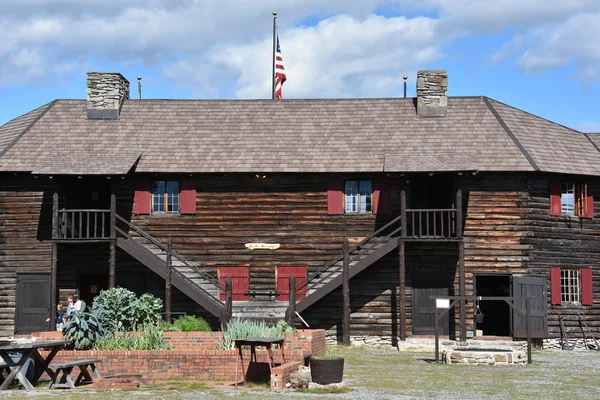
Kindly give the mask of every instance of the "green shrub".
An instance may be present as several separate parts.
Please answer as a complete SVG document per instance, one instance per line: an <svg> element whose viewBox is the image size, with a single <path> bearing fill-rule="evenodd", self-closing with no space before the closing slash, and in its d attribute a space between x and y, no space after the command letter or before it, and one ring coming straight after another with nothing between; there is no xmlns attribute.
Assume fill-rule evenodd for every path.
<svg viewBox="0 0 600 400"><path fill-rule="evenodd" d="M164 304L161 299L157 298L150 294L146 293L141 296L133 303L132 327L135 330L139 330L147 325L152 325L156 326L160 320L160 313Z"/></svg>
<svg viewBox="0 0 600 400"><path fill-rule="evenodd" d="M164 321L160 321L159 324L160 329L164 332L181 332L181 328L177 327L170 323Z"/></svg>
<svg viewBox="0 0 600 400"><path fill-rule="evenodd" d="M242 318L232 318L227 325L227 330L223 334L223 340L220 344L220 349L229 350L235 349L235 340L246 339L252 337L267 337L271 338L276 337L282 337L283 335L279 328L276 326L271 326L262 321L249 321Z"/></svg>
<svg viewBox="0 0 600 400"><path fill-rule="evenodd" d="M136 334L128 332L121 332L114 334L108 334L97 341L94 346L94 350L168 350L169 346L166 344L163 332L158 326L149 324L143 327L141 334Z"/></svg>
<svg viewBox="0 0 600 400"><path fill-rule="evenodd" d="M134 308L133 306L137 299L134 293L124 288L115 288L107 290L103 290L93 299L94 308L102 308L114 323L117 331L126 331L131 329L133 320Z"/></svg>
<svg viewBox="0 0 600 400"><path fill-rule="evenodd" d="M107 290L102 290L94 299L94 307L103 309L115 324L117 331L139 330L146 325L150 324L157 325L160 320L160 312L163 306L162 300L157 298L150 294L144 294L139 298L132 292L124 288L114 288Z"/></svg>
<svg viewBox="0 0 600 400"><path fill-rule="evenodd" d="M212 331L210 326L203 318L194 316L181 316L173 321L172 325L176 328L183 332L208 332Z"/></svg>
<svg viewBox="0 0 600 400"><path fill-rule="evenodd" d="M279 320L277 323L277 328L282 334L286 332L293 332L294 330L294 328L290 327L288 323L284 320Z"/></svg>
<svg viewBox="0 0 600 400"><path fill-rule="evenodd" d="M91 348L103 336L114 333L114 326L106 314L103 309L89 309L89 312L75 312L71 314L67 322L64 324L62 332L65 338L74 342L75 348L81 350Z"/></svg>

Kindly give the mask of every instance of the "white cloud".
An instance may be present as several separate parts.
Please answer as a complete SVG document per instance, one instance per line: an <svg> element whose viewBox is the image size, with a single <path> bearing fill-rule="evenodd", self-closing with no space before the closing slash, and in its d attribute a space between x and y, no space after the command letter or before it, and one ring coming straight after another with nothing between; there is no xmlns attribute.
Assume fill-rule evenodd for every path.
<svg viewBox="0 0 600 400"><path fill-rule="evenodd" d="M493 62L506 58L516 59L523 70L534 73L572 63L583 80L600 81L600 51L592 39L597 34L600 21L600 2L595 0L424 0L417 2L410 0L196 0L112 0L94 1L66 0L2 0L2 15L0 19L0 85L30 85L41 84L79 71L93 59L102 63L129 65L136 63L156 67L171 81L196 85L196 92L204 96L220 97L224 88L240 97L262 97L270 91L269 74L271 11L278 10L284 58L291 78L286 84L286 93L295 97L368 96L394 95L400 87L403 73L413 77L416 69L440 58L447 43L461 35L484 35L509 30L514 37L500 49L490 49ZM371 13L384 8L400 12L422 10L428 13L429 17L381 17ZM322 21L316 26L299 26L308 19Z"/></svg>

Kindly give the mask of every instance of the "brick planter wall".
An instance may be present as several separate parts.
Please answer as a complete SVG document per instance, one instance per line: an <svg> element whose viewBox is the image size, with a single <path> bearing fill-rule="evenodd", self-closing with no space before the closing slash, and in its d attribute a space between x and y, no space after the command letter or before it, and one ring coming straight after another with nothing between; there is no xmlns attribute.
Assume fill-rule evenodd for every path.
<svg viewBox="0 0 600 400"><path fill-rule="evenodd" d="M117 375L141 375L143 380L148 383L160 380L178 379L193 380L213 380L234 381L236 364L238 360L236 350L216 350L222 334L218 332L166 332L165 336L172 350L152 351L94 351L64 350L59 352L53 362L60 362L81 359L95 358L103 360L98 366L102 376ZM325 330L300 330L295 332L286 333L285 350L287 364L276 367L271 377L274 390L281 390L289 374L302 364L306 354L319 355L325 353ZM244 351L244 372L248 380L255 380L260 377L269 378L268 357L266 350L257 349L257 362L250 363L250 351ZM43 340L61 339L61 332L41 332L30 335ZM278 350L274 350L276 364L281 360ZM240 382L244 378L240 373Z"/></svg>

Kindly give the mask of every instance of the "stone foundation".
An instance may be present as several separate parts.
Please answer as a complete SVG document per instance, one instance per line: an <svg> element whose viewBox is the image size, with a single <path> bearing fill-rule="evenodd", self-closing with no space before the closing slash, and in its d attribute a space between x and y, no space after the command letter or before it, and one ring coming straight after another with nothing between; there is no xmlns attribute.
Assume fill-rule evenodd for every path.
<svg viewBox="0 0 600 400"><path fill-rule="evenodd" d="M589 350L590 347L595 348L595 343L593 339L583 340L585 339L573 339L569 339L569 344L571 345L575 344L573 351L580 351ZM561 339L543 339L543 350L562 350Z"/></svg>
<svg viewBox="0 0 600 400"><path fill-rule="evenodd" d="M526 364L527 360L525 352L508 349L484 350L486 349L476 350L465 350L456 349L452 350L444 350L442 353L442 362L448 364L459 364L482 365L521 365Z"/></svg>

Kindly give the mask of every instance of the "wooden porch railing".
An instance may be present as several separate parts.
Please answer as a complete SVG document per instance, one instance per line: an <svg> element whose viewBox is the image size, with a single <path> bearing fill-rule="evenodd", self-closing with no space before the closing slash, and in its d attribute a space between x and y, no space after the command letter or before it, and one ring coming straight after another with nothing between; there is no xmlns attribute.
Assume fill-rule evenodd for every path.
<svg viewBox="0 0 600 400"><path fill-rule="evenodd" d="M458 238L457 223L457 208L449 209L406 209L406 234L402 236L409 238Z"/></svg>
<svg viewBox="0 0 600 400"><path fill-rule="evenodd" d="M68 239L75 240L79 239L84 240L111 239L111 226L110 224L111 210L97 209L64 209L55 211L58 226L54 226L53 239Z"/></svg>

